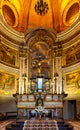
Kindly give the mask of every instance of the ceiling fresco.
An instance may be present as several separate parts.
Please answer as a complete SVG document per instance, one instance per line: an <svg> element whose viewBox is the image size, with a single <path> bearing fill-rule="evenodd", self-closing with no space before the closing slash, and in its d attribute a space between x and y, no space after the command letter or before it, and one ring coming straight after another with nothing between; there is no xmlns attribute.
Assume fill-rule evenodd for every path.
<svg viewBox="0 0 80 130"><path fill-rule="evenodd" d="M48 6L48 10L46 14L44 15L39 15L35 10L36 0L1 0L0 5L0 14L1 14L3 18L5 23L6 23L14 29L18 31L19 32L24 32L28 29L32 28L39 27L53 28L58 32L60 32L64 30L70 26L77 18L79 16L80 4L80 0L48 0L43 0L44 3L45 1ZM37 0L39 1L41 0Z"/></svg>

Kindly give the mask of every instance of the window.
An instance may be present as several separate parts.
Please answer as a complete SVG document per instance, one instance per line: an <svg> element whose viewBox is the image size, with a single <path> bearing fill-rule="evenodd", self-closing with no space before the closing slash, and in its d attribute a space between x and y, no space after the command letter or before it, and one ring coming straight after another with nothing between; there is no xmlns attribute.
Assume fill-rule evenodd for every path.
<svg viewBox="0 0 80 130"><path fill-rule="evenodd" d="M43 89L42 85L43 87L43 80L42 82L43 79L42 78L38 78L38 92L42 92L42 87Z"/></svg>

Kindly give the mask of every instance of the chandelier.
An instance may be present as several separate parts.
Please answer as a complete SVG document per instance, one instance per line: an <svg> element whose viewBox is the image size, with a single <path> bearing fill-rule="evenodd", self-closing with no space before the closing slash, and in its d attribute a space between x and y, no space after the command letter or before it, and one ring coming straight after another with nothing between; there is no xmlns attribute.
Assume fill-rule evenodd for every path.
<svg viewBox="0 0 80 130"><path fill-rule="evenodd" d="M34 7L35 11L38 15L42 15L41 16L46 14L47 13L49 8L47 2L43 0L37 0L37 1Z"/></svg>

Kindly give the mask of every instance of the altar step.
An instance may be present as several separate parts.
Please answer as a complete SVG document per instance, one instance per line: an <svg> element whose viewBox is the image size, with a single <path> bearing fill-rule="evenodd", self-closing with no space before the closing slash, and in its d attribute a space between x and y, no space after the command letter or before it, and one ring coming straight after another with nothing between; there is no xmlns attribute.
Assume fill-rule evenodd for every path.
<svg viewBox="0 0 80 130"><path fill-rule="evenodd" d="M64 121L58 122L55 120L37 120L33 121L29 120L31 121L26 120L24 124L24 126L23 130L72 130L73 128L69 125L64 123Z"/></svg>
<svg viewBox="0 0 80 130"><path fill-rule="evenodd" d="M23 120L18 120L14 123L12 123L12 124L7 126L6 129L7 130L73 130L73 127L69 126L71 125L65 124L65 122L64 121L60 121L59 123L59 121L51 120L34 120L36 121L30 120L25 120L27 121Z"/></svg>

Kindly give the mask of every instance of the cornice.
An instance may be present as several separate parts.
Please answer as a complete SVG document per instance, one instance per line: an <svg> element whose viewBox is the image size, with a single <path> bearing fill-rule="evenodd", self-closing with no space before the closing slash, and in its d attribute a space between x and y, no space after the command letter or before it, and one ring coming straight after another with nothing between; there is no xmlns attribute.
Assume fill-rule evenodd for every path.
<svg viewBox="0 0 80 130"><path fill-rule="evenodd" d="M1 43L5 45L5 46L9 46L8 47L13 49L17 51L18 51L19 47L19 45L15 44L8 39L4 37L1 35Z"/></svg>
<svg viewBox="0 0 80 130"><path fill-rule="evenodd" d="M5 72L9 73L14 74L14 75L19 73L19 69L18 68L14 68L9 66L3 65L5 64L0 63L0 71L1 69L4 73Z"/></svg>
<svg viewBox="0 0 80 130"><path fill-rule="evenodd" d="M73 38L69 40L69 41L64 44L63 45L63 50L67 49L77 44L80 44L80 34L74 37L73 35Z"/></svg>
<svg viewBox="0 0 80 130"><path fill-rule="evenodd" d="M64 44L66 43L67 45L67 41L68 42L75 37L79 35L80 35L80 15L75 22L67 29L65 31L61 31L63 32L57 34L57 38L55 39L59 39L57 40L62 41L63 45Z"/></svg>
<svg viewBox="0 0 80 130"><path fill-rule="evenodd" d="M0 31L1 35L9 40L15 44L24 43L25 42L24 35L23 33L19 32L18 32L13 29L7 24L4 22L3 17L0 17L0 28L1 30Z"/></svg>
<svg viewBox="0 0 80 130"><path fill-rule="evenodd" d="M74 64L74 65L63 68L62 67L63 74L72 73L72 71L76 71L80 70L80 62L76 64Z"/></svg>

